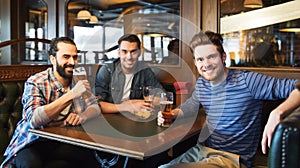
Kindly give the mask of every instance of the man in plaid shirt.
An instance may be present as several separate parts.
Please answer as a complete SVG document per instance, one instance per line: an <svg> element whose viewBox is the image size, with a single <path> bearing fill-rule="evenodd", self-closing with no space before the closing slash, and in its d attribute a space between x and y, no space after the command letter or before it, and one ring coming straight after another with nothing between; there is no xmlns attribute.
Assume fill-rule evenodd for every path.
<svg viewBox="0 0 300 168"><path fill-rule="evenodd" d="M78 62L77 47L73 40L66 37L53 38L50 46L49 55L53 67L32 76L26 81L22 99L23 109L22 118L18 123L16 129L9 145L6 150L5 154L6 158L2 164L1 167L8 163L18 167L46 167L52 164L63 167L92 167L98 163L94 158L92 151L82 148L41 138L29 132L28 129L33 129L42 128L50 124L59 122L65 125L70 125L75 126L83 123L89 119L98 116L101 112L96 100L94 96L85 96L91 89L88 80L80 80L75 84L73 77L73 71Z"/></svg>

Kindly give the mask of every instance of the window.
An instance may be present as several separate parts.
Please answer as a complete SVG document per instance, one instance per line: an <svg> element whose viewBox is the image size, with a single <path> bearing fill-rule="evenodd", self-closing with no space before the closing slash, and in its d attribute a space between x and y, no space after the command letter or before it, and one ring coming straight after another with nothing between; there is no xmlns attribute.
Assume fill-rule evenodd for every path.
<svg viewBox="0 0 300 168"><path fill-rule="evenodd" d="M266 67L276 67L280 66L293 67L298 67L300 64L300 30L293 29L291 32L283 29L289 27L300 28L300 12L298 8L300 1L282 0L277 0L269 1L261 0L251 1L263 5L258 8L250 8L245 6L247 0L225 0L221 2L221 32L224 38L224 46L229 58L226 65L231 66L243 66Z"/></svg>
<svg viewBox="0 0 300 168"><path fill-rule="evenodd" d="M162 60L171 55L168 53L168 44L174 39L179 38L179 0L164 1L164 0L155 1L155 3L150 3L147 1L138 1L130 0L126 1L120 0L113 1L75 0L70 0L67 5L68 35L69 37L73 37L80 51L81 58L80 63L86 64L101 63L99 64L118 58L116 50L117 48L117 41L123 34L128 33L138 34L142 43L142 53L140 59L152 65L157 65L161 64L168 65L178 65L179 61L178 52L176 57L177 61L170 62ZM78 15L80 11L86 11L83 13L87 14L87 18L79 17Z"/></svg>

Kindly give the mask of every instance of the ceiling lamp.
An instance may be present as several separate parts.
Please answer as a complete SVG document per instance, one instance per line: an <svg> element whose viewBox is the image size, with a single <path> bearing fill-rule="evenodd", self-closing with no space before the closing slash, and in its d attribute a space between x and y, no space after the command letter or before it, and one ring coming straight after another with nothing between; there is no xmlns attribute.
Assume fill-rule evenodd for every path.
<svg viewBox="0 0 300 168"><path fill-rule="evenodd" d="M247 8L262 8L263 7L263 3L262 0L244 0L244 7Z"/></svg>
<svg viewBox="0 0 300 168"><path fill-rule="evenodd" d="M97 24L98 22L98 18L97 17L93 15L93 16L90 17L89 19L90 19L89 23L92 24Z"/></svg>
<svg viewBox="0 0 300 168"><path fill-rule="evenodd" d="M286 22L286 25L285 23L283 27L282 25L279 31L282 32L300 32L300 19L296 20L294 20Z"/></svg>
<svg viewBox="0 0 300 168"><path fill-rule="evenodd" d="M80 10L77 15L77 19L83 20L90 19L91 15L91 13L87 10Z"/></svg>
<svg viewBox="0 0 300 168"><path fill-rule="evenodd" d="M165 34L161 33L152 32L148 32L144 34L151 37L160 37L167 36Z"/></svg>

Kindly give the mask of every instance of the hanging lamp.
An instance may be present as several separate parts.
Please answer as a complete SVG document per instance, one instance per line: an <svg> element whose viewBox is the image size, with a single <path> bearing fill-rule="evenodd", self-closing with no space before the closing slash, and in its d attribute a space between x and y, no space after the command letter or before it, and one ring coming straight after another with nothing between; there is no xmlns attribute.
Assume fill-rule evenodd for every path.
<svg viewBox="0 0 300 168"><path fill-rule="evenodd" d="M77 19L83 20L90 19L91 15L91 13L87 10L80 10L77 15Z"/></svg>
<svg viewBox="0 0 300 168"><path fill-rule="evenodd" d="M96 16L92 15L89 19L90 19L89 24L97 24L99 20L98 19Z"/></svg>
<svg viewBox="0 0 300 168"><path fill-rule="evenodd" d="M287 21L285 24L281 24L280 29L279 31L282 32L300 32L300 19L295 20Z"/></svg>
<svg viewBox="0 0 300 168"><path fill-rule="evenodd" d="M244 7L247 8L262 8L263 7L263 3L262 0L244 0Z"/></svg>
<svg viewBox="0 0 300 168"><path fill-rule="evenodd" d="M90 19L91 15L92 16L89 10L85 9L81 10L77 13L77 19L81 20L85 20ZM87 1L87 5L89 8L89 1Z"/></svg>

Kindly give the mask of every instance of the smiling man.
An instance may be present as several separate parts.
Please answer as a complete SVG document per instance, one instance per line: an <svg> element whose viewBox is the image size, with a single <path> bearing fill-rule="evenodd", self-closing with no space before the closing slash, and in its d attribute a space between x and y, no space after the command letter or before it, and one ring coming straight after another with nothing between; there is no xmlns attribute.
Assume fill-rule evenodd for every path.
<svg viewBox="0 0 300 168"><path fill-rule="evenodd" d="M187 168L196 167L216 167L229 168L252 167L259 141L261 126L261 120L262 100L271 100L287 98L295 87L294 84L297 80L287 79L279 79L250 71L229 69L225 67L226 54L222 46L223 39L220 34L208 31L204 33L200 32L193 37L190 46L193 55L194 63L200 75L195 86L195 90L190 98L178 108L173 110L170 116L163 116L160 112L158 115L158 125L162 125L165 119L173 119L178 115L184 117L192 113L196 113L202 105L206 115L206 127L202 129L200 136L199 143L177 158L173 160L168 164L160 166L160 168L175 167L183 167Z"/></svg>
<svg viewBox="0 0 300 168"><path fill-rule="evenodd" d="M94 158L92 151L79 147L45 139L34 135L27 130L34 129L43 128L52 124L59 124L75 126L83 123L89 119L98 116L101 111L94 96L84 99L83 95L91 89L88 80L81 80L74 84L73 79L73 71L78 62L77 48L73 40L66 37L62 37L53 39L49 49L50 60L53 66L45 70L30 77L26 82L22 99L23 109L22 118L18 123L11 141L5 152L6 159L3 163L9 162L15 167L37 167L37 168L50 166L59 167L97 167L97 162Z"/></svg>
<svg viewBox="0 0 300 168"><path fill-rule="evenodd" d="M118 41L119 48L118 53L119 59L116 59L113 63L109 63L102 66L97 74L95 81L95 93L97 97L103 113L110 113L127 112L134 113L138 111L148 111L153 109L150 103L144 102L142 93L143 87L148 86L153 86L156 88L162 89L161 85L152 71L146 64L138 60L141 54L141 43L139 39L136 35L132 34L124 34Z"/></svg>

